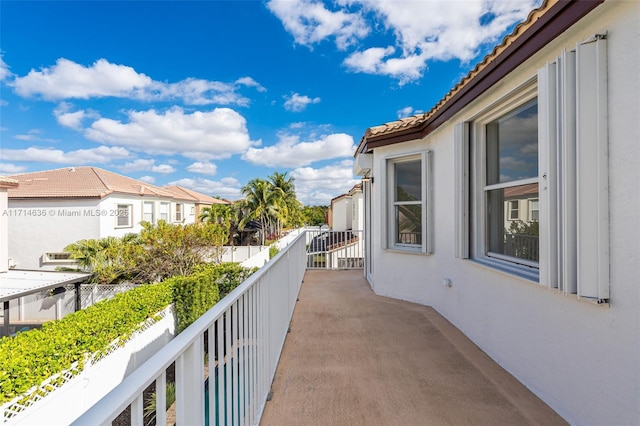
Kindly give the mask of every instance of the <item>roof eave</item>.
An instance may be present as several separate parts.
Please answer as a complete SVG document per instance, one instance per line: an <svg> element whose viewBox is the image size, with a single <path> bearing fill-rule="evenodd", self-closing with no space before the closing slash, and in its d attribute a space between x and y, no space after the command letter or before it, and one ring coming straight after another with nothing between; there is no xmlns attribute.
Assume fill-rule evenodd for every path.
<svg viewBox="0 0 640 426"><path fill-rule="evenodd" d="M446 96L427 115L431 114L427 119L412 127L381 135L365 136L356 150L356 154L369 152L375 148L424 138L456 114L474 99L483 93L570 27L606 0L585 0L579 1L561 0L554 4L498 55L447 100Z"/></svg>

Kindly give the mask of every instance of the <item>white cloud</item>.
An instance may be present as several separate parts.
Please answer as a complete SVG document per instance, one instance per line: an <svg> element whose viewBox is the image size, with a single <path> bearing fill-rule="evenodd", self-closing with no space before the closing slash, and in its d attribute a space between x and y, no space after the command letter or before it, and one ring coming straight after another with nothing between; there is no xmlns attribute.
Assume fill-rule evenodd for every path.
<svg viewBox="0 0 640 426"><path fill-rule="evenodd" d="M112 119L102 118L94 122L84 133L87 138L104 143L121 146L151 154L180 154L188 158L199 159L227 158L234 154L244 152L252 146L259 143L250 140L244 117L229 108L217 108L209 112L201 112L185 113L179 106L162 113L153 110L128 112L128 124Z"/></svg>
<svg viewBox="0 0 640 426"><path fill-rule="evenodd" d="M175 181L169 183L169 185L178 185L210 196L219 197L232 201L242 198L241 188L242 186L237 179L231 177L227 177L217 181L201 178L194 179L186 178Z"/></svg>
<svg viewBox="0 0 640 426"><path fill-rule="evenodd" d="M187 171L194 173L197 173L209 175L215 175L217 172L217 167L215 164L206 162L195 162L187 167Z"/></svg>
<svg viewBox="0 0 640 426"><path fill-rule="evenodd" d="M173 166L166 164L156 165L155 160L151 159L137 159L118 167L119 170L126 173L145 171L151 171L157 173L164 174L168 174L173 173L177 170Z"/></svg>
<svg viewBox="0 0 640 426"><path fill-rule="evenodd" d="M139 180L150 184L154 184L156 180L153 176L143 176L139 178L137 179Z"/></svg>
<svg viewBox="0 0 640 426"><path fill-rule="evenodd" d="M296 43L310 47L315 43L318 43L328 38L334 38L338 48L343 50L363 38L370 32L361 14L351 13L345 9L330 12L321 2L310 0L272 0L265 5L281 20L286 30L293 35Z"/></svg>
<svg viewBox="0 0 640 426"><path fill-rule="evenodd" d="M250 77L243 77L236 80L236 85L242 85L248 87L252 87L256 88L259 92L264 92L267 90L252 78Z"/></svg>
<svg viewBox="0 0 640 426"><path fill-rule="evenodd" d="M9 67L4 61L1 55L0 56L0 81L6 80L12 76L12 74L9 69Z"/></svg>
<svg viewBox="0 0 640 426"><path fill-rule="evenodd" d="M351 71L393 77L402 84L419 79L427 68L427 61L456 59L466 63L475 58L483 45L495 44L510 26L524 19L531 10L540 4L543 0L470 0L465 2L444 0L394 2L386 0L340 0L334 3L335 10L329 11L322 3L310 0L273 0L266 5L282 22L286 30L293 35L297 43L311 47L324 40L335 38L338 50L344 50L360 42L343 62ZM373 38L364 39L372 31L383 37L391 35L393 39L393 46L381 47ZM347 25L347 21L354 23Z"/></svg>
<svg viewBox="0 0 640 426"><path fill-rule="evenodd" d="M236 92L240 87L252 87L260 91L267 90L250 77L243 77L232 83L228 83L192 78L173 83L155 81L147 75L138 72L133 68L125 65L113 64L104 59L99 59L90 66L85 66L64 58L59 58L53 66L36 71L32 69L26 76L16 78L10 84L18 95L25 97L39 96L46 100L81 99L108 97L130 98L145 101L169 101L178 100L190 105L207 105L211 104L232 105L249 105L249 99ZM9 70L0 63L0 74Z"/></svg>
<svg viewBox="0 0 640 426"><path fill-rule="evenodd" d="M71 112L72 106L69 102L61 102L54 110L53 114L60 125L79 131L83 129L83 121L90 118L95 119L99 118L99 114L97 112L90 110L86 111L82 110Z"/></svg>
<svg viewBox="0 0 640 426"><path fill-rule="evenodd" d="M404 118L423 113L423 111L421 110L417 110L410 106L408 106L401 109L396 112L397 116L399 119Z"/></svg>
<svg viewBox="0 0 640 426"><path fill-rule="evenodd" d="M296 188L297 198L305 205L329 205L331 199L348 192L360 180L354 179L353 172L353 160L345 160L340 162L316 169L309 167L299 168L292 171L290 175L294 180Z"/></svg>
<svg viewBox="0 0 640 426"><path fill-rule="evenodd" d="M0 175L4 175L4 176L8 175L17 174L24 172L27 170L27 166L20 166L8 163L0 163Z"/></svg>
<svg viewBox="0 0 640 426"><path fill-rule="evenodd" d="M48 100L75 98L87 99L93 97L103 97L107 96L126 97L134 90L143 88L151 84L152 80L146 75L137 73L133 68L122 65L112 64L104 59L97 60L91 67L86 67L61 57L52 68L45 68L40 71L31 70L25 77L19 77L14 80L13 85L17 94L24 97L39 95Z"/></svg>
<svg viewBox="0 0 640 426"><path fill-rule="evenodd" d="M108 163L113 160L126 158L130 157L131 153L124 148L101 146L96 148L86 149L64 152L65 151L49 148L40 148L32 147L24 149L4 149L0 148L0 156L3 160L33 162L55 163L81 165L100 163Z"/></svg>
<svg viewBox="0 0 640 426"><path fill-rule="evenodd" d="M344 63L351 69L355 71L373 74L380 73L381 66L384 62L383 59L395 53L396 49L391 46L385 47L387 48L375 47L369 48L363 51L360 51L353 53L345 59Z"/></svg>
<svg viewBox="0 0 640 426"><path fill-rule="evenodd" d="M296 112L300 112L304 110L309 104L314 104L319 103L321 99L319 97L311 98L305 95L304 96L297 93L295 93L285 101L284 105L285 109L291 111Z"/></svg>
<svg viewBox="0 0 640 426"><path fill-rule="evenodd" d="M27 134L22 134L14 135L14 138L19 140L31 142L56 142L56 140L42 137L40 136L42 131L38 129L30 129Z"/></svg>
<svg viewBox="0 0 640 426"><path fill-rule="evenodd" d="M241 157L245 160L253 164L257 164L274 167L299 167L318 161L343 157L352 156L356 148L353 139L350 135L340 133L324 136L317 140L308 142L299 142L300 137L296 135L281 134L278 143L272 146L268 146L263 148L251 148Z"/></svg>

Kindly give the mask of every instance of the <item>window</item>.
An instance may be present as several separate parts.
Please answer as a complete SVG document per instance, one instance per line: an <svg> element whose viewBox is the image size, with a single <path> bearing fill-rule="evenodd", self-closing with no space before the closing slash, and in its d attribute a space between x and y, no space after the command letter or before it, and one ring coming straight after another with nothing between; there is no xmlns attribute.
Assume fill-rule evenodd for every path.
<svg viewBox="0 0 640 426"><path fill-rule="evenodd" d="M518 220L519 216L519 201L517 200L513 200L511 201L507 201L508 204L509 220L513 221L514 220Z"/></svg>
<svg viewBox="0 0 640 426"><path fill-rule="evenodd" d="M117 227L132 227L132 206L128 204L118 204L116 208L117 216L116 214L117 220Z"/></svg>
<svg viewBox="0 0 640 426"><path fill-rule="evenodd" d="M175 206L175 221L177 222L181 222L183 219L183 204L179 203L176 203Z"/></svg>
<svg viewBox="0 0 640 426"><path fill-rule="evenodd" d="M528 219L531 221L539 221L539 200L537 199L529 199L528 202Z"/></svg>
<svg viewBox="0 0 640 426"><path fill-rule="evenodd" d="M486 265L536 281L552 289L600 303L609 298L608 182L607 91L606 36L595 37L565 52L538 71L537 76L466 122L455 125L455 173L456 255L460 258L471 258Z"/></svg>
<svg viewBox="0 0 640 426"><path fill-rule="evenodd" d="M159 208L159 218L160 220L164 220L165 222L169 222L170 218L169 219L170 207L170 203L166 202L161 202Z"/></svg>
<svg viewBox="0 0 640 426"><path fill-rule="evenodd" d="M482 215L485 219L484 247L480 255L535 267L538 262L538 227L526 221L519 220L519 199L528 193L537 196L538 186L538 122L537 99L533 99L487 123L479 122L477 128L484 136L484 146L479 148L479 156L483 156L481 165L486 172L484 182L477 182L484 187L480 203L483 210Z"/></svg>
<svg viewBox="0 0 640 426"><path fill-rule="evenodd" d="M68 263L73 263L78 262L71 257L71 253L65 252L45 252L42 257L42 263L45 264Z"/></svg>
<svg viewBox="0 0 640 426"><path fill-rule="evenodd" d="M430 253L430 215L428 211L431 207L428 199L430 195L430 181L428 177L430 152L426 152L418 154L402 157L387 159L387 173L389 177L387 222L388 226L388 240L387 247L401 250Z"/></svg>
<svg viewBox="0 0 640 426"><path fill-rule="evenodd" d="M154 202L146 201L144 202L143 203L143 221L145 221L151 223L155 223L155 209Z"/></svg>

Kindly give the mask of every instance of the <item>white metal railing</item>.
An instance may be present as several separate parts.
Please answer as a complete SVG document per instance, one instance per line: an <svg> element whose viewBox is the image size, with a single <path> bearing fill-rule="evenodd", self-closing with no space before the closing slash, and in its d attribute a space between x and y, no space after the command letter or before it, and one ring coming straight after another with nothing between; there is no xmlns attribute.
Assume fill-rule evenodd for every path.
<svg viewBox="0 0 640 426"><path fill-rule="evenodd" d="M360 230L347 230L343 231L325 230L307 230L307 269L363 269L364 265L364 231Z"/></svg>
<svg viewBox="0 0 640 426"><path fill-rule="evenodd" d="M179 425L205 425L224 424L239 425L259 423L276 369L305 271L306 257L306 238L303 232L270 261L126 378L112 391L75 421L72 425L108 425L130 406L130 425L142 425L144 419L145 393L155 382L156 396L156 424L166 425L166 395L167 369L175 365L175 423Z"/></svg>

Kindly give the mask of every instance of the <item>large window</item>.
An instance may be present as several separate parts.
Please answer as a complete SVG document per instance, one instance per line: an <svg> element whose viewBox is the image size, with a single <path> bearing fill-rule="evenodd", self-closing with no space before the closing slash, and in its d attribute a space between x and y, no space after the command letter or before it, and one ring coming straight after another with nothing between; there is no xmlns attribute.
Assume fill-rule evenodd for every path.
<svg viewBox="0 0 640 426"><path fill-rule="evenodd" d="M430 205L428 200L430 192L429 187L429 151L418 154L394 158L387 160L387 172L389 177L387 222L388 226L388 248L426 253L430 253L429 237Z"/></svg>
<svg viewBox="0 0 640 426"><path fill-rule="evenodd" d="M547 63L535 77L473 117L455 125L455 171L456 257L471 258L486 265L533 280L567 295L571 294L600 303L609 298L608 171L607 78L607 59L606 37L597 35Z"/></svg>
<svg viewBox="0 0 640 426"><path fill-rule="evenodd" d="M529 266L535 267L539 260L538 253L539 236L537 223L519 218L519 200L527 196L538 199L538 122L537 99L533 99L487 123L480 123L478 127L485 135L483 149L479 152L484 152L483 164L486 174L483 184L484 188L481 202L484 214L486 231L483 255Z"/></svg>
<svg viewBox="0 0 640 426"><path fill-rule="evenodd" d="M176 203L175 206L175 222L182 222L183 220L183 204L179 203Z"/></svg>

